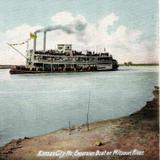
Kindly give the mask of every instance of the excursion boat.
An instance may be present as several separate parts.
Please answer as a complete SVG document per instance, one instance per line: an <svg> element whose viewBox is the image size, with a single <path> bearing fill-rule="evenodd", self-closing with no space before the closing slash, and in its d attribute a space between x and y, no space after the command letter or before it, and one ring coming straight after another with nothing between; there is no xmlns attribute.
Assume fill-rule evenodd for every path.
<svg viewBox="0 0 160 160"><path fill-rule="evenodd" d="M27 54L26 56L22 55L26 58L26 65L24 66L15 66L10 69L10 73L13 74L35 73L40 73L61 72L80 72L99 71L113 71L117 70L119 66L117 60L113 59L112 55L107 52L103 52L99 53L92 51L88 51L88 49L85 53L81 51L77 51L72 49L72 45L70 44L58 44L56 49L52 50L46 50L46 32L44 32L43 45L43 50L36 50L36 41L37 37L36 33L32 34L33 39L33 49L27 50ZM15 49L13 45L9 44L11 47L21 54L17 49Z"/></svg>

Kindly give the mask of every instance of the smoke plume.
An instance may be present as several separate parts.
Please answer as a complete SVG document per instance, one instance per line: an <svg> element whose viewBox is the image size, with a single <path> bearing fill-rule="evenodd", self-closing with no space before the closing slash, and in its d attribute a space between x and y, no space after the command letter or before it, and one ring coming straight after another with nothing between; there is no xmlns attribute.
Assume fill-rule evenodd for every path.
<svg viewBox="0 0 160 160"><path fill-rule="evenodd" d="M77 23L75 24L61 25L51 26L41 29L35 31L35 33L45 32L57 30L61 30L68 34L72 34L81 32L82 33L85 29L87 25L87 23L82 23L81 21L77 21Z"/></svg>

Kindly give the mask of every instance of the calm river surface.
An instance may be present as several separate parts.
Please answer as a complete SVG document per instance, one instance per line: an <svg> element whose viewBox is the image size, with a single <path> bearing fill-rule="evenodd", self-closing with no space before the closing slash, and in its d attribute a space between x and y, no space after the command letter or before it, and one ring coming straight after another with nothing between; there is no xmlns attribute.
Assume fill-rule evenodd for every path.
<svg viewBox="0 0 160 160"><path fill-rule="evenodd" d="M90 110L89 117L90 121L95 121L99 120L115 118L130 114L138 110L144 106L147 101L153 99L152 92L155 85L158 85L158 67L121 67L119 71L107 72L59 73L54 74L14 75L9 74L9 70L3 69L0 70L0 146L8 142L12 139L27 136L41 135L63 127L68 127L68 121L70 120L72 125L85 123L86 119L87 106L90 98Z"/></svg>

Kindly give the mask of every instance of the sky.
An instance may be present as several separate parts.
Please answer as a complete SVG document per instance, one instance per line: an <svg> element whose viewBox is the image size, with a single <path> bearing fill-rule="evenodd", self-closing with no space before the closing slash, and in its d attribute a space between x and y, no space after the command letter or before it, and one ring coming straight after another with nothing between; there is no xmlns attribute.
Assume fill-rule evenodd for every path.
<svg viewBox="0 0 160 160"><path fill-rule="evenodd" d="M103 51L105 49L109 52L121 63L129 61L136 63L158 63L158 52L157 48L158 38L158 0L114 0L116 1L110 0L26 0L28 1L20 0L0 0L0 49L1 47L0 56L0 64L25 64L25 59L6 44L7 43L21 43L29 38L29 33L48 26L54 26L58 25L64 27L69 26L72 33L68 33L64 30L60 29L47 33L47 49L55 48L56 44L61 43L72 43L74 49L83 50ZM43 33L39 33L37 40L37 49L42 49L42 45ZM26 49L26 45L15 46L25 54ZM32 49L32 41L30 41L30 49Z"/></svg>

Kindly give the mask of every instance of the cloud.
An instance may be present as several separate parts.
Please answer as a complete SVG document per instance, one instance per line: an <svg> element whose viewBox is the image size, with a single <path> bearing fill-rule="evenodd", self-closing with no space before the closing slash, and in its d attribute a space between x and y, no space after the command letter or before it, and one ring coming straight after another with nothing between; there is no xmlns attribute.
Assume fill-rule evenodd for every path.
<svg viewBox="0 0 160 160"><path fill-rule="evenodd" d="M73 44L73 48L76 49L83 50L88 49L96 51L103 51L105 47L106 50L112 54L120 63L127 61L133 61L134 63L138 63L157 62L156 45L148 40L143 40L142 38L143 32L135 29L131 29L124 25L115 26L115 23L119 21L119 17L113 13L105 16L101 19L94 23L87 21L84 16L80 15L73 15L72 13L64 11L66 12L60 12L51 17L51 26L43 29L42 31L47 30L55 30L52 32L47 32L47 49L54 48L57 43L69 43ZM0 64L19 64L24 63L25 60L6 45L6 42L13 43L21 42L25 40L29 37L29 33L37 30L43 28L43 26L31 26L27 24L22 25L7 31L3 33L0 32L0 45L1 49L0 56ZM43 33L38 33L37 44L37 49L42 49L43 44L42 43L43 37ZM17 48L24 52L26 49L25 45ZM109 30L114 26L114 30ZM32 48L32 41L30 44Z"/></svg>
<svg viewBox="0 0 160 160"><path fill-rule="evenodd" d="M11 48L6 44L9 43L19 43L28 39L29 37L29 33L32 32L38 28L43 26L33 26L35 27L25 24L22 25L10 30L8 30L5 32L4 33L0 32L0 49L1 47L0 56L0 64L25 64L25 59ZM18 47L18 48L21 52L25 54L26 48L26 43L25 45L19 46Z"/></svg>
<svg viewBox="0 0 160 160"><path fill-rule="evenodd" d="M84 17L80 15L73 15L72 13L64 11L65 12L60 12L51 17L51 19L54 25L76 25L77 23L86 24L87 22L85 18L86 17Z"/></svg>

